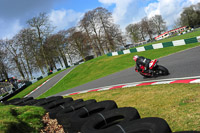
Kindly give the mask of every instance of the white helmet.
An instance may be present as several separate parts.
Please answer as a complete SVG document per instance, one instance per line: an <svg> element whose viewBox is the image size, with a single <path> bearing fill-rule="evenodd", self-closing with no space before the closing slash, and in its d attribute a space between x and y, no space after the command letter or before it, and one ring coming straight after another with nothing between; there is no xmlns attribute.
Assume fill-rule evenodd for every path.
<svg viewBox="0 0 200 133"><path fill-rule="evenodd" d="M136 54L133 58L134 61L136 61L139 56L137 55Z"/></svg>

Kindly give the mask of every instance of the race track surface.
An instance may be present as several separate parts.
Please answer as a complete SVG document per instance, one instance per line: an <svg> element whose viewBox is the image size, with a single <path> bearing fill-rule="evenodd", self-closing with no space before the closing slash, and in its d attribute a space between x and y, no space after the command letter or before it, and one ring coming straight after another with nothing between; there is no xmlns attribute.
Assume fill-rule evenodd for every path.
<svg viewBox="0 0 200 133"><path fill-rule="evenodd" d="M35 98L46 92L46 91L52 87L58 82L60 81L58 80L60 80L65 76L73 69L76 67L72 67L68 69L67 69L64 71L58 74L53 77L47 82L38 89L29 95L29 97L34 97Z"/></svg>
<svg viewBox="0 0 200 133"><path fill-rule="evenodd" d="M169 70L170 74L171 75L154 78L144 78L138 73L134 71L134 67L118 72L102 78L93 81L82 85L63 92L56 94L57 95L64 95L70 93L82 91L95 88L100 88L106 86L114 85L119 84L129 83L143 81L147 81L163 79L175 78L188 77L196 76L200 76L200 46L194 48L183 51L164 57L160 58L158 64L164 66Z"/></svg>

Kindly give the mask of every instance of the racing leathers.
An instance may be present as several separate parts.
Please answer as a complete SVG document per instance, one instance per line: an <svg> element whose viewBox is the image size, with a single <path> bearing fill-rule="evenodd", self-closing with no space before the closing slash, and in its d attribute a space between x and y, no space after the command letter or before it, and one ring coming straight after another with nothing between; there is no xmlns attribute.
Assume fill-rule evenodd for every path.
<svg viewBox="0 0 200 133"><path fill-rule="evenodd" d="M135 67L136 71L141 71L147 73L149 72L149 64L151 60L142 56L139 56L136 61L136 69ZM143 71L141 68L141 66L144 66L145 67Z"/></svg>

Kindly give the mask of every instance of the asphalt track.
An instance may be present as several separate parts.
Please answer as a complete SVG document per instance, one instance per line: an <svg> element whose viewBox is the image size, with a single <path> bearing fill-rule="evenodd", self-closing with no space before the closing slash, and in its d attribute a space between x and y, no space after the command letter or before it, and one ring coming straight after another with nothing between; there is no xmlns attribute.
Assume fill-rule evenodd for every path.
<svg viewBox="0 0 200 133"><path fill-rule="evenodd" d="M100 88L106 86L114 85L119 84L129 83L143 81L147 81L163 79L179 78L183 77L187 77L200 76L200 46L193 48L183 51L179 52L160 58L159 59L159 65L163 65L164 66L169 70L170 74L171 75L165 76L163 76L155 78L144 78L138 73L134 71L134 67L129 68L125 70L118 72L102 78L93 81L82 85L60 93L56 94L57 95L63 95L71 93L76 92L82 91L95 88Z"/></svg>
<svg viewBox="0 0 200 133"><path fill-rule="evenodd" d="M51 78L51 79L38 89L29 95L29 97L34 97L35 98L46 92L46 91L52 87L58 82L73 69L76 67L72 67L68 69L67 69L64 71L58 74Z"/></svg>

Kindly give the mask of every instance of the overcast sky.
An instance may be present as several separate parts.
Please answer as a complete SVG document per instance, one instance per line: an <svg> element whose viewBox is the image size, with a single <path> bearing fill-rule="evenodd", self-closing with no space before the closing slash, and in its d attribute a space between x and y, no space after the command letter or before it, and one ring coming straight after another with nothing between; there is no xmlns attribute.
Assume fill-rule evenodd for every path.
<svg viewBox="0 0 200 133"><path fill-rule="evenodd" d="M169 28L173 26L175 20L179 17L181 12L183 8L191 5L200 2L200 0L0 0L0 39L10 38L19 32L19 30L27 26L26 21L37 15L41 12L46 12L50 16L51 24L56 27L56 31L69 28L76 25L81 18L84 14L86 12L100 6L105 8L112 12L115 23L120 25L122 31L128 24L133 23L139 22L142 18L146 16L150 17L156 14L162 15L167 24Z"/></svg>

